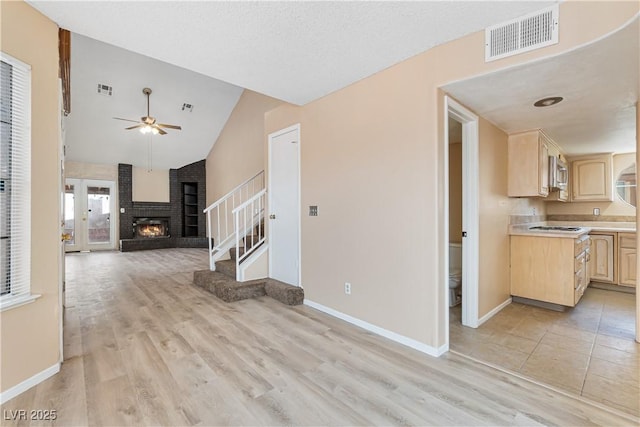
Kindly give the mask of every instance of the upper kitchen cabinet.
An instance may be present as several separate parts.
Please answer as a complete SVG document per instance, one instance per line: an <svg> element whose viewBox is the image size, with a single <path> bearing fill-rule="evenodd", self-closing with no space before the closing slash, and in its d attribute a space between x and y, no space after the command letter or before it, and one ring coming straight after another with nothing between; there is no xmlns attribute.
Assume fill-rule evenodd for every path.
<svg viewBox="0 0 640 427"><path fill-rule="evenodd" d="M612 166L612 154L601 154L599 155L588 156L573 159L572 164L571 200L579 202L586 201L614 201Z"/></svg>
<svg viewBox="0 0 640 427"><path fill-rule="evenodd" d="M508 197L547 197L549 193L549 147L551 143L548 137L539 129L510 135L508 141Z"/></svg>

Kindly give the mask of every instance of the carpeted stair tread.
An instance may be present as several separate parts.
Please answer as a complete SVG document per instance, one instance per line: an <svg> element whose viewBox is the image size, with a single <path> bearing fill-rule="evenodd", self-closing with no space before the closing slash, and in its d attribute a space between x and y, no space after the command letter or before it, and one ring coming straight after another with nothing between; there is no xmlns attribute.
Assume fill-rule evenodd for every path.
<svg viewBox="0 0 640 427"><path fill-rule="evenodd" d="M260 279L244 282L238 282L234 279L218 271L202 270L194 271L194 284L212 293L225 302L232 302L250 298L262 297L266 295L277 300L286 305L299 305L303 303L304 299L304 292L302 288L286 284L274 279Z"/></svg>
<svg viewBox="0 0 640 427"><path fill-rule="evenodd" d="M216 271L221 273L235 280L236 276L236 264L235 260L220 260L215 262Z"/></svg>
<svg viewBox="0 0 640 427"><path fill-rule="evenodd" d="M217 271L203 270L194 272L194 284L207 290L226 302L232 302L250 298L254 298L266 295L265 290L265 279L242 282L238 282L226 275Z"/></svg>
<svg viewBox="0 0 640 427"><path fill-rule="evenodd" d="M286 305L299 305L303 304L304 298L304 292L303 288L287 284L274 279L267 278L265 281L265 289L266 295L277 300Z"/></svg>

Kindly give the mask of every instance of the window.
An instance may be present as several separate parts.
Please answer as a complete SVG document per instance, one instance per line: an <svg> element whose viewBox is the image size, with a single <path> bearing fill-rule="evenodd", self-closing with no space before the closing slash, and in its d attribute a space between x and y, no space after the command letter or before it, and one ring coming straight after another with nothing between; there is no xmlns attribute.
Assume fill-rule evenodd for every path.
<svg viewBox="0 0 640 427"><path fill-rule="evenodd" d="M0 51L1 66L0 73L0 133L1 137L0 160L0 310L33 301L36 297L30 293L30 253L31 229L30 225L31 213L30 205L31 191L31 146L30 123L31 107L30 102L31 80L31 70L29 66Z"/></svg>

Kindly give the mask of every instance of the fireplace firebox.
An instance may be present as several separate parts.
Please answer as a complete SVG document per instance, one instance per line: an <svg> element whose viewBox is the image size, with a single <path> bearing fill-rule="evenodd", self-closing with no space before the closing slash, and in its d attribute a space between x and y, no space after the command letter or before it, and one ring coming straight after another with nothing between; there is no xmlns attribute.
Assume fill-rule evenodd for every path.
<svg viewBox="0 0 640 427"><path fill-rule="evenodd" d="M145 239L150 238L166 238L170 237L169 228L169 218L160 217L148 218L134 218L133 225L133 230L134 238L138 239L139 238Z"/></svg>

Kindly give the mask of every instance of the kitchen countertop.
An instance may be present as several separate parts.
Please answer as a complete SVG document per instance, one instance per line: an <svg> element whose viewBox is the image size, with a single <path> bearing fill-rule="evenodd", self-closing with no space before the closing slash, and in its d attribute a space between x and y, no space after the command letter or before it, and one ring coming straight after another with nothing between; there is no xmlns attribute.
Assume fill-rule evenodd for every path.
<svg viewBox="0 0 640 427"><path fill-rule="evenodd" d="M590 228L582 227L577 231L546 230L531 230L530 227L550 225L544 222L542 223L534 223L514 225L509 225L509 234L512 235L524 236L547 237L567 238L574 239L590 232Z"/></svg>
<svg viewBox="0 0 640 427"><path fill-rule="evenodd" d="M513 225L509 225L509 234L514 235L527 236L568 238L574 239L579 237L592 231L603 232L623 232L636 233L635 223L622 222L618 223L614 222L599 222L595 221L581 222L551 221L546 222L542 222ZM577 231L543 230L531 230L530 228L536 226L557 226L580 227L581 229Z"/></svg>

